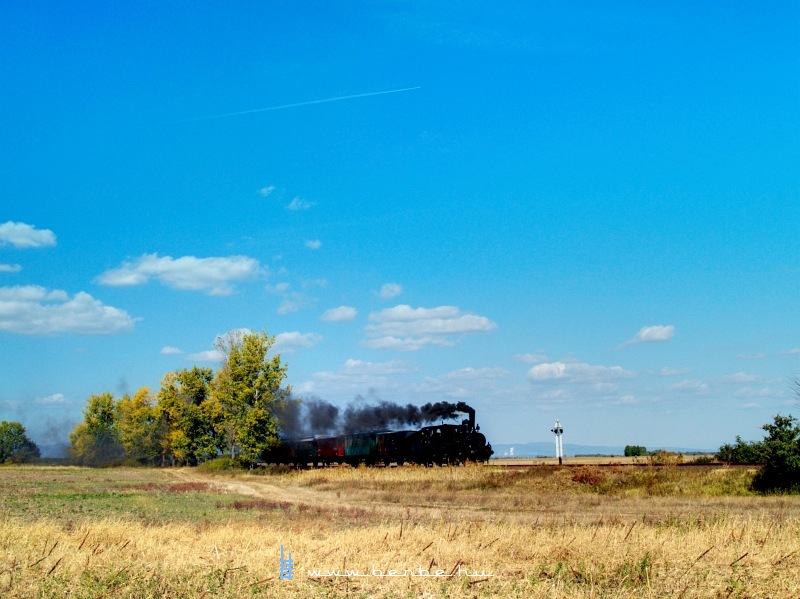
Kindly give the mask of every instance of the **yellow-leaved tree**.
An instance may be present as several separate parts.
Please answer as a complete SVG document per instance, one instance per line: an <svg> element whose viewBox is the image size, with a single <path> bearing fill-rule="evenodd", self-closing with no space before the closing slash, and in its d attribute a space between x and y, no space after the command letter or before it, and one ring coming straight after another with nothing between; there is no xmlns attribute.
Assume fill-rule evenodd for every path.
<svg viewBox="0 0 800 599"><path fill-rule="evenodd" d="M212 382L210 399L217 417L215 427L223 442L226 452L249 463L255 462L263 451L279 443L279 425L277 414L288 391L288 386L281 392L287 368L281 361L280 354L268 355L276 339L265 334L246 331L233 331L218 340L217 347L223 356L223 364Z"/></svg>
<svg viewBox="0 0 800 599"><path fill-rule="evenodd" d="M143 464L150 464L155 463L160 454L160 445L159 438L160 432L155 400L148 387L142 387L134 393L132 397L126 394L117 403L117 411L119 439L127 458Z"/></svg>
<svg viewBox="0 0 800 599"><path fill-rule="evenodd" d="M77 462L84 465L95 466L121 459L125 453L120 440L115 400L111 392L90 396L84 411L84 421L78 424L69 435L71 446L69 450L72 458Z"/></svg>

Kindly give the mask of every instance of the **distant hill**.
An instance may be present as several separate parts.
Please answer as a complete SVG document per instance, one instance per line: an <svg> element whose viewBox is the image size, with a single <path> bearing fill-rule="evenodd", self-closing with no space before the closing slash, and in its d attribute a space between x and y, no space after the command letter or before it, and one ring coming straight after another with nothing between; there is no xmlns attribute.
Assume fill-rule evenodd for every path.
<svg viewBox="0 0 800 599"><path fill-rule="evenodd" d="M555 457L555 442L530 442L514 444L491 444L494 451L494 458L511 456L513 451L513 457ZM564 443L564 457L583 455L624 456L624 446L599 446ZM679 447L648 447L648 450L664 449L668 451L683 453L714 453L715 450Z"/></svg>

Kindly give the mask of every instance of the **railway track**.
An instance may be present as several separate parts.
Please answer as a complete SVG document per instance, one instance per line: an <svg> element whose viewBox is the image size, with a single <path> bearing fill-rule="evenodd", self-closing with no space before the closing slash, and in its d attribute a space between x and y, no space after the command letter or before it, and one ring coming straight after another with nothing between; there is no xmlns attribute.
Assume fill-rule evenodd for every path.
<svg viewBox="0 0 800 599"><path fill-rule="evenodd" d="M655 465L670 466L682 468L703 469L733 468L740 469L758 468L760 464L727 464L716 461L707 462L703 461L697 462L690 459L682 463L670 464L652 464L646 459L638 458L638 459L620 456L608 456L598 457L594 456L580 457L564 458L562 467L570 468L590 466L604 467L625 466L646 466ZM557 458L498 458L488 460L487 466L512 469L517 468L527 468L541 466L559 466Z"/></svg>

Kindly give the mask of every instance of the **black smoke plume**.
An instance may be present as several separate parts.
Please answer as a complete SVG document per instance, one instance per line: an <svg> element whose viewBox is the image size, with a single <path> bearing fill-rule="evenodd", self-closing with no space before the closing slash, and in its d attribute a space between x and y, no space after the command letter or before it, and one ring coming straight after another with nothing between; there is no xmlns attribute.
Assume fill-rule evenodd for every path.
<svg viewBox="0 0 800 599"><path fill-rule="evenodd" d="M420 407L410 404L403 405L388 401L374 398L369 401L359 396L343 410L317 397L302 399L288 398L284 403L284 409L278 414L281 425L281 431L284 436L292 438L321 435L390 430L419 427L440 421L456 419L466 413L474 425L474 409L464 402L453 403L445 402L427 403Z"/></svg>

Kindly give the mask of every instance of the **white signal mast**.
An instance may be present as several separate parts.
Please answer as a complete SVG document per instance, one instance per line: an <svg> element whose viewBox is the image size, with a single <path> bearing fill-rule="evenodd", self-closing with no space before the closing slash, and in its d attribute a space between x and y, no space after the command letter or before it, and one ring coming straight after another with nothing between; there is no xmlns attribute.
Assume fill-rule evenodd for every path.
<svg viewBox="0 0 800 599"><path fill-rule="evenodd" d="M562 441L563 429L561 425L559 420L556 420L554 426L551 430L555 435L556 456L558 459L559 465L562 465L563 461L563 446Z"/></svg>

